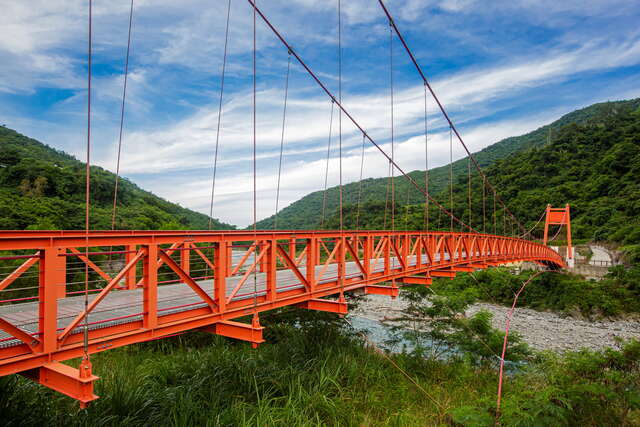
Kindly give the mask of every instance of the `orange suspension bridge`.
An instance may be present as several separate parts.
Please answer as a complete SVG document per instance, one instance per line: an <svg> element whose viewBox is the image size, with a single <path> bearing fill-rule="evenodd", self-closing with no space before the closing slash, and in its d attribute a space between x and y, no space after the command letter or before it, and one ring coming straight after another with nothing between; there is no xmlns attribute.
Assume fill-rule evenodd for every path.
<svg viewBox="0 0 640 427"><path fill-rule="evenodd" d="M0 300L0 375L20 374L78 400L83 407L95 398L92 385L98 378L92 374L90 354L194 330L199 330L247 341L255 345L263 342L258 313L287 306L347 314L345 293L353 291L397 297L400 284L430 286L433 277L453 278L457 274L509 263L529 261L553 270L566 267L563 257L546 245L549 225L569 225L569 208L546 210L544 243L536 242L509 210L478 165L436 95L384 3L378 1L390 25L390 52L395 38L406 51L424 83L425 115L425 182L420 184L407 175L395 160L392 120L391 153L387 153L364 129L342 103L341 11L338 0L339 91L336 97L264 15L253 0L248 0L253 14L253 77L254 97L253 130L253 230L240 231L203 230L195 231L125 231L116 229L117 177L114 192L112 231L89 230L91 118L91 6L89 1L89 73L88 78L86 228L78 231L0 231L1 269L0 292L20 296ZM265 24L288 52L287 85L292 60L301 66L328 97L333 108L338 109L340 162L340 228L336 230L257 230L256 225L256 115L255 86L256 72L255 37L258 20ZM375 231L345 230L342 209L342 118L352 123L365 141L373 145L389 163L390 229ZM453 214L453 194L448 210L429 194L426 96L433 97L449 127L450 144L455 136L467 152L469 173L469 202L471 207L471 169L473 165L482 183L482 233L471 226L471 208L468 223ZM424 230L417 231L396 230L394 181L396 173L424 196L425 212ZM231 0L228 4L211 197L211 216L213 208ZM132 0L120 123L117 174L119 170L133 12ZM508 236L496 235L496 203L500 203L504 220L523 231ZM434 207L450 219L450 231L431 231L434 222L429 223L429 209ZM486 234L486 193L492 194L494 234ZM393 121L393 64L390 60L391 116ZM80 357L82 361L77 369L61 362ZM281 159L286 112L285 90ZM16 287L16 283L28 283L30 277L34 286ZM236 320L251 317L251 323Z"/></svg>

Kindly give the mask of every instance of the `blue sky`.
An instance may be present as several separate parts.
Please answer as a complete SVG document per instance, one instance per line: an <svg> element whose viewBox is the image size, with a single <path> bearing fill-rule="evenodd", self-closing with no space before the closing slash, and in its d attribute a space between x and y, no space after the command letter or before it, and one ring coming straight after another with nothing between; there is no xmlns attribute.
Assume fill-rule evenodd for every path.
<svg viewBox="0 0 640 427"><path fill-rule="evenodd" d="M640 4L626 0L559 1L397 0L386 3L469 146L475 151L501 139L531 131L575 109L595 102L640 97ZM136 0L124 133L122 173L142 187L181 205L208 213L227 0ZM85 159L87 2L58 0L23 2L0 0L0 122L25 134ZM251 222L252 185L251 152L251 8L245 0L232 0L229 62L223 107L219 170L214 212L221 220L243 226ZM389 53L389 27L376 0L343 0L343 104L377 141L390 151ZM295 63L291 70L280 207L323 187L331 103ZM114 171L129 8L129 0L94 1L93 163ZM258 218L273 215L278 162L287 53L262 22L258 22ZM337 0L258 0L258 5L330 88L337 91ZM404 170L420 169L424 166L423 86L406 55L394 39L395 123L397 161ZM432 167L448 162L448 133L429 98L429 156ZM343 122L344 182L358 179L361 137L349 123ZM368 146L365 159L365 177L383 177L388 170L382 156ZM337 149L331 153L329 184L338 184ZM462 149L456 146L453 157L462 157Z"/></svg>

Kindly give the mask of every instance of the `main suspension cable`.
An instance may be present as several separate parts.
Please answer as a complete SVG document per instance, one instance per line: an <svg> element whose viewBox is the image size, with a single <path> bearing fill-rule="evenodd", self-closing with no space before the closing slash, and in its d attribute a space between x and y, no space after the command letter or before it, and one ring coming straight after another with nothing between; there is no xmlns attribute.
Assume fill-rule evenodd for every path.
<svg viewBox="0 0 640 427"><path fill-rule="evenodd" d="M112 213L112 230L115 230L117 203L119 179L123 129L127 86L130 50L132 29L132 22L134 6L134 0L131 0L130 7L127 47L125 61L123 90L121 108L118 145L114 191Z"/></svg>
<svg viewBox="0 0 640 427"><path fill-rule="evenodd" d="M285 80L284 101L282 122L281 139L280 146L279 165L277 179L276 202L275 206L274 223L274 230L277 229L278 209L280 189L281 175L283 156L285 129L287 106L288 91L290 70L291 58L290 52L288 56L286 76Z"/></svg>
<svg viewBox="0 0 640 427"><path fill-rule="evenodd" d="M412 185L422 193L429 197L430 201L434 204L447 215L452 216L454 215L418 185L413 178L408 175L384 150L366 131L345 108L341 103L296 52L293 48L267 18L261 10L256 5L254 0L247 0L250 5L254 8L260 17L283 45L291 52L293 56L322 90L338 107L344 115L348 118L358 131L364 134L369 141L405 178ZM458 222L471 231L477 233L477 230L470 227L459 218L454 216L454 221Z"/></svg>
<svg viewBox="0 0 640 427"><path fill-rule="evenodd" d="M214 153L212 180L211 195L208 228L210 230L212 229L213 213L215 190L216 183L217 165L219 148L221 124L224 89L227 57L230 20L231 0L228 0L225 33L222 68L221 73L221 80L219 96L218 115L217 119L216 138Z"/></svg>
<svg viewBox="0 0 640 427"><path fill-rule="evenodd" d="M424 83L428 88L442 113L448 123L467 153L471 158L476 168L490 189L497 193L497 192L481 169L478 163L467 146L442 104L429 83L423 71L399 30L393 18L382 0L378 0L379 3L398 37L418 72L422 78ZM521 229L525 230L523 226L508 209L500 197L500 202L509 214L516 222Z"/></svg>

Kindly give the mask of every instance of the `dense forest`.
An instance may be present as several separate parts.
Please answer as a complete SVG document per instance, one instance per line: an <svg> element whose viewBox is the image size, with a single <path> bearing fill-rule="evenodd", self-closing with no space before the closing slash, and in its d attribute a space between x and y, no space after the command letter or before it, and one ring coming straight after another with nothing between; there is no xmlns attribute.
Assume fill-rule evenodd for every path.
<svg viewBox="0 0 640 427"><path fill-rule="evenodd" d="M71 156L5 127L0 127L0 229L84 229L85 164ZM126 178L120 178L118 197L119 202L116 229L206 229L208 225L208 216L182 207L141 189ZM115 178L114 174L96 166L91 166L91 229L110 229ZM213 227L227 229L233 226L214 220Z"/></svg>
<svg viewBox="0 0 640 427"><path fill-rule="evenodd" d="M576 239L617 242L626 245L634 245L640 242L640 128L639 102L598 104L598 113L582 124L570 123L558 129L548 144L510 155L485 169L486 174L510 209L527 227L533 227L548 203L559 208L570 202L572 219L572 233ZM453 188L454 214L482 231L486 217L486 231L493 231L493 201L491 195L487 194L484 217L483 210L481 181L475 173L472 177L472 195L471 218L469 214L467 175L459 177ZM382 201L367 201L359 207L352 204L344 207L345 227L354 228L357 221L360 228L380 229L391 224L391 206ZM397 203L395 210L395 228L400 229L419 229L424 227L424 204L410 204ZM497 205L496 222L497 233L511 234L517 230ZM449 229L449 219L432 205L429 214L432 228ZM436 195L436 199L449 208L449 188ZM338 216L335 212L326 224L328 228L340 226ZM398 199L404 203L403 194L399 193Z"/></svg>
<svg viewBox="0 0 640 427"><path fill-rule="evenodd" d="M640 107L640 99L595 104L565 115L552 123L527 134L502 140L474 154L480 166L492 172L491 181L496 183L502 197L509 201L515 190L530 190L532 185L539 188L544 197L533 200L517 213L526 213L525 218L534 210L538 215L547 203L563 205L574 200L574 194L564 191L555 191L547 197L547 193L560 180L566 183L566 157L573 155L571 150L566 153L556 141L572 137L566 134L571 130L590 133L587 129L602 126L618 113L635 110ZM319 191L307 195L281 210L278 215L279 223L290 229L318 228L321 220L323 192ZM388 183L386 178L369 178L362 181L361 185L357 182L346 184L343 188L344 204L356 204L359 189L362 189L362 204L375 211L385 204ZM429 170L430 193L435 195L443 203L447 201L449 178L449 165ZM423 203L424 196L402 178L398 178L395 185L397 201L403 205ZM539 169L518 171L525 174L515 184L510 173L497 173L514 159L521 164L527 164L530 155L536 156L531 158L530 167ZM467 179L467 158L453 162L454 182ZM334 212L338 205L338 186L327 190L327 212ZM564 154L545 158L543 164L538 164L541 158L532 153L550 153L560 149ZM418 183L424 183L424 171L413 171L408 174ZM273 216L258 222L258 228L272 228ZM556 176L551 182L538 182L538 178ZM574 166L582 168L582 173L590 173L583 162ZM599 156L603 147L599 146L590 158ZM591 231L579 226L580 234L588 235ZM544 150L548 144L554 145L552 149ZM618 132L614 131L610 136L615 138ZM371 221L366 221L365 225L372 225ZM583 211L579 207L576 215ZM432 217L438 214L434 209ZM519 200L511 203L518 205ZM330 222L326 226L336 225ZM601 185L608 185L602 180ZM555 175L562 171L563 175ZM479 209L475 215L481 214ZM573 174L576 170L570 168Z"/></svg>

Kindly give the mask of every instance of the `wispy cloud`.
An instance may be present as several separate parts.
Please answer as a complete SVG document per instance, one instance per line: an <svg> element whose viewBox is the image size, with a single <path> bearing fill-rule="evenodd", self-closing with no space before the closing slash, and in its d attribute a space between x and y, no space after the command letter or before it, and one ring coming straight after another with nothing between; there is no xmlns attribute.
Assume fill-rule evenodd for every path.
<svg viewBox="0 0 640 427"><path fill-rule="evenodd" d="M640 75L640 7L625 0L480 2L476 0L406 0L387 3L433 83L471 148L477 150L504 137L529 131L562 113L594 101L638 94L637 82ZM125 128L123 171L144 187L188 207L208 212L211 171L216 132L219 79L227 2L199 0L136 0ZM6 124L82 157L86 100L86 5L72 5L62 0L36 0L32 2L4 2L0 23L0 112ZM252 14L248 2L232 1L230 43L223 113L215 216L245 226L251 219L252 98L251 87ZM389 150L389 27L376 1L367 0L343 1L343 96L346 107L376 140ZM285 134L285 156L281 207L323 186L331 104L295 63L292 70ZM129 0L97 3L94 9L94 163L113 169L121 95ZM259 216L272 215L282 121L283 88L287 54L261 22L258 27L258 150ZM277 0L258 4L332 90L337 90L337 1ZM397 161L406 171L424 167L423 110L423 87L396 41L395 68L396 89L394 110ZM430 161L433 166L445 164L449 158L447 128L429 99ZM358 179L361 135L343 116L343 181ZM374 148L366 149L365 176L385 176L387 163ZM337 184L337 116L334 116L329 183ZM454 158L464 155L458 146Z"/></svg>

